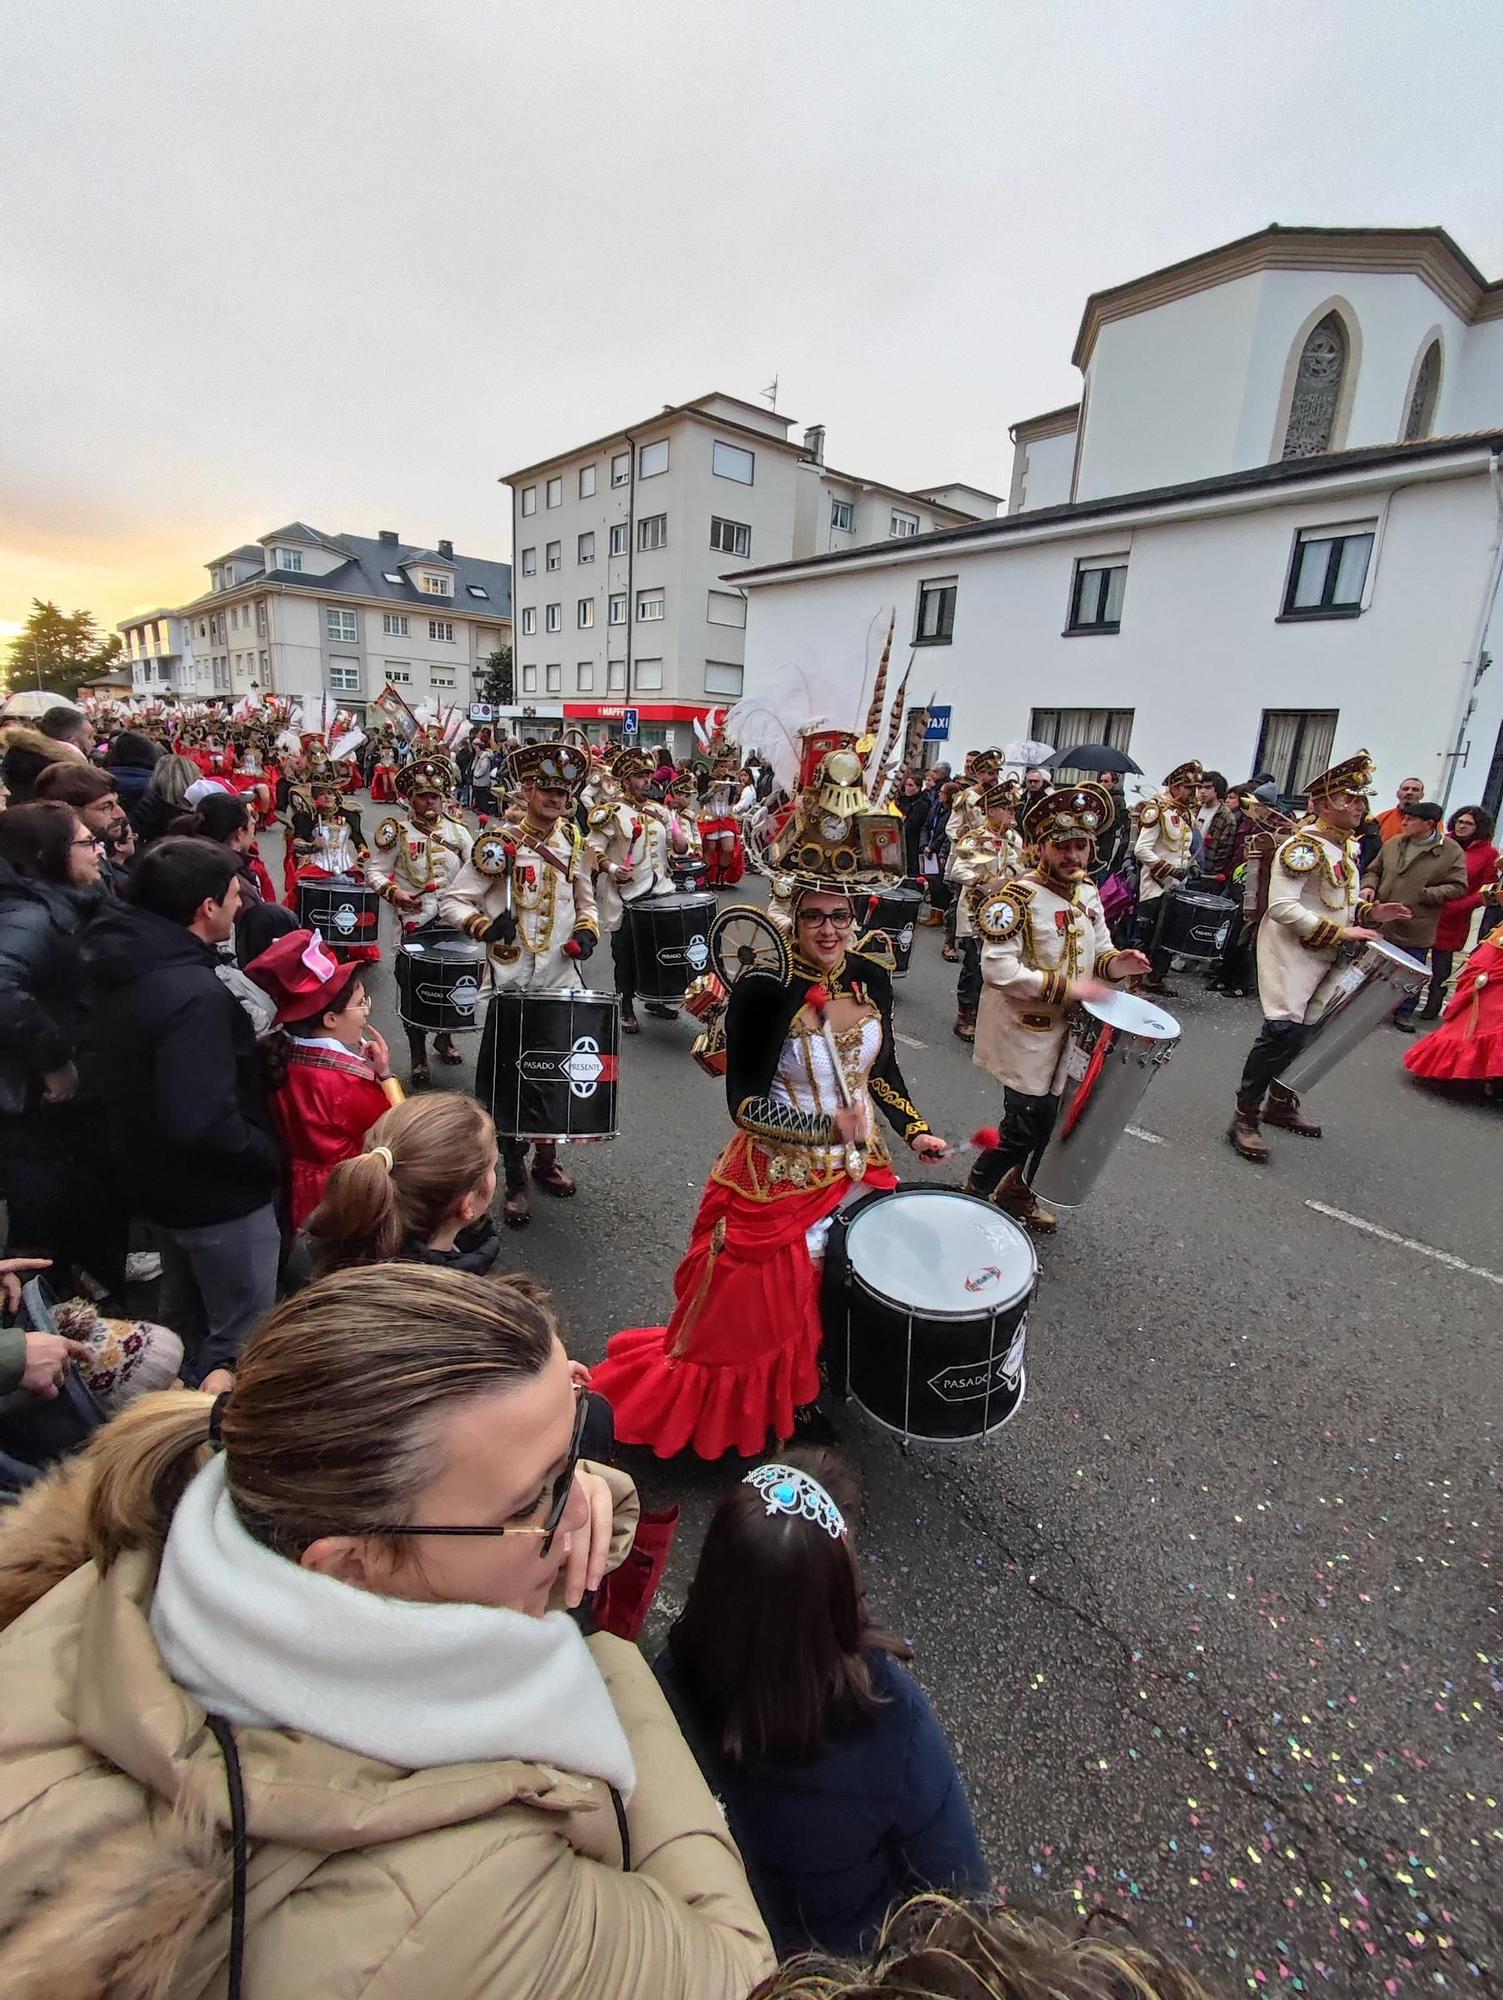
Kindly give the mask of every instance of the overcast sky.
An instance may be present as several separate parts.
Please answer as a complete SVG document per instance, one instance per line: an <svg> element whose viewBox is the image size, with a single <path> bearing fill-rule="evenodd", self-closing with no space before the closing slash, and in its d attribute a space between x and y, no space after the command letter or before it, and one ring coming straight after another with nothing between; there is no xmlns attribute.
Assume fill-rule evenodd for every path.
<svg viewBox="0 0 1503 2000"><path fill-rule="evenodd" d="M1503 9L1493 0L1180 0L1042 5L1030 0L472 0L0 0L0 636L39 594L116 619L203 589L203 563L291 518L504 558L510 551L505 471L716 387L752 399L777 375L780 410L827 427L831 463L907 486L955 478L1006 491L1009 423L1079 395L1069 357L1086 293L1274 222L1446 226L1488 277L1503 275L1496 95L1503 64Z"/></svg>

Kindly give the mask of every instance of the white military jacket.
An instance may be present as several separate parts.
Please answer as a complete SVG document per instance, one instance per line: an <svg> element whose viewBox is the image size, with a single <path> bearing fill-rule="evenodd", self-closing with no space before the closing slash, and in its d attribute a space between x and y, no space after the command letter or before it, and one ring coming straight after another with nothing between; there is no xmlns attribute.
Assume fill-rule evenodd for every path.
<svg viewBox="0 0 1503 2000"><path fill-rule="evenodd" d="M422 827L409 817L394 815L384 818L375 829L372 852L367 867L368 879L385 901L392 901L394 889L420 897L417 907L397 912L404 929L412 930L433 921L439 913L439 894L469 862L473 837L461 821L442 814L432 826Z"/></svg>
<svg viewBox="0 0 1503 2000"><path fill-rule="evenodd" d="M515 944L488 946L493 987L556 990L583 984L578 962L563 949L578 928L598 937L598 921L588 850L571 817L565 816L545 835L527 820L505 830L487 829L474 839L469 860L438 896L442 917L477 939L508 906L507 877L511 876L511 908L518 925ZM515 859L508 867L507 842L515 845Z"/></svg>
<svg viewBox="0 0 1503 2000"><path fill-rule="evenodd" d="M1359 843L1345 832L1313 821L1300 825L1280 843L1271 860L1267 909L1259 925L1256 949L1260 998L1265 1018L1303 1021L1317 1017L1331 997L1340 969L1337 950L1342 928L1359 922L1370 906L1360 895Z"/></svg>
<svg viewBox="0 0 1503 2000"><path fill-rule="evenodd" d="M1177 804L1164 793L1142 807L1133 853L1140 870L1138 895L1141 904L1161 897L1170 881L1190 873L1192 866L1193 809Z"/></svg>
<svg viewBox="0 0 1503 2000"><path fill-rule="evenodd" d="M957 906L955 933L958 941L975 935L973 909L991 883L1001 882L1022 871L1023 842L1014 829L995 830L985 823L964 834L952 847L945 871L945 879L961 890Z"/></svg>
<svg viewBox="0 0 1503 2000"><path fill-rule="evenodd" d="M599 914L607 930L614 932L623 920L624 906L647 896L671 893L672 819L666 806L653 800L633 801L624 798L594 808L589 815L588 845L593 865L599 871L598 892ZM606 867L630 867L629 879L619 880L605 871Z"/></svg>
<svg viewBox="0 0 1503 2000"><path fill-rule="evenodd" d="M1067 895L1033 870L978 898L976 922L981 941L982 994L979 1005L973 1059L1004 1084L1028 1096L1056 1095L1063 1085L1071 1007L1066 997L1069 980L1093 976L1106 980L1130 977L1112 970L1121 955L1112 943L1097 891L1087 879Z"/></svg>

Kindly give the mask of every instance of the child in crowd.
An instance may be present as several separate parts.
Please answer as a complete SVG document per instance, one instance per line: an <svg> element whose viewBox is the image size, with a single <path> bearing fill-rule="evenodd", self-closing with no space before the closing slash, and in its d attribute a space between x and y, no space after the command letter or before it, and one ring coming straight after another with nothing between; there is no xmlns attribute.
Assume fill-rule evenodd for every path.
<svg viewBox="0 0 1503 2000"><path fill-rule="evenodd" d="M281 937L246 966L246 973L275 1003L274 1026L285 1030L285 1075L271 1094L271 1108L287 1168L289 1223L296 1232L318 1206L333 1168L358 1154L368 1130L401 1095L401 1087L391 1079L389 1051L383 1037L369 1025L370 1001L360 963L335 961L312 930L294 930Z"/></svg>
<svg viewBox="0 0 1503 2000"><path fill-rule="evenodd" d="M656 1665L665 1691L727 1818L780 1957L815 1948L842 1955L868 1949L894 1901L921 1887L986 1896L992 1885L948 1742L923 1692L899 1663L908 1649L870 1624L850 1541L861 1489L851 1464L834 1451L798 1446L753 1472L717 1507L682 1612Z"/></svg>

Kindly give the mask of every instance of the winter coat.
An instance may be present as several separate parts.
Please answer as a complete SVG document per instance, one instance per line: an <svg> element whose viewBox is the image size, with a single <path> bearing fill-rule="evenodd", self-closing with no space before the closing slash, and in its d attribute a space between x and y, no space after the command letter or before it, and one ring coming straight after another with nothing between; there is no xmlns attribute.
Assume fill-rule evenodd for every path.
<svg viewBox="0 0 1503 2000"><path fill-rule="evenodd" d="M192 1228L244 1217L275 1199L281 1180L280 1158L266 1101L260 1054L250 1019L216 974L218 954L185 927L131 905L114 905L92 926L83 955L90 1003L89 1048L96 1061L115 1156L131 1190L134 1213L167 1227Z"/></svg>
<svg viewBox="0 0 1503 2000"><path fill-rule="evenodd" d="M165 837L172 823L192 809L180 802L173 803L148 788L134 806L128 808L128 815L136 832L139 852L157 840Z"/></svg>
<svg viewBox="0 0 1503 2000"><path fill-rule="evenodd" d="M300 1230L321 1201L334 1166L361 1153L366 1132L391 1106L371 1063L354 1053L293 1041L288 1048L285 1077L271 1095L270 1106L287 1170L288 1223L294 1231Z"/></svg>
<svg viewBox="0 0 1503 2000"><path fill-rule="evenodd" d="M245 2000L702 2000L740 2000L773 1965L766 1937L729 1835L647 1666L634 1646L606 1635L587 1640L631 1749L638 1781L624 1814L629 1873L612 1795L603 1781L517 1758L404 1770L291 1729L234 1726L249 1832ZM0 1733L0 1990L11 2000L106 2000L151 1993L155 2000L222 2000L230 1943L229 1809L225 1761L198 1704L170 1678L148 1624L157 1564L141 1550L120 1555L103 1575L89 1562L80 1520L89 1465L80 1459L11 1512L0 1527L0 1663L8 1691ZM606 1472L618 1505L612 1563L624 1560L634 1530L636 1495L623 1475Z"/></svg>
<svg viewBox="0 0 1503 2000"><path fill-rule="evenodd" d="M505 1247L500 1234L490 1216L484 1216L460 1231L451 1250L435 1249L417 1236L410 1237L399 1254L400 1261L411 1261L486 1277L506 1275Z"/></svg>
<svg viewBox="0 0 1503 2000"><path fill-rule="evenodd" d="M1363 894L1378 902L1398 902L1411 908L1411 917L1385 926L1384 939L1402 949L1422 951L1433 944L1443 905L1467 893L1467 869L1464 849L1446 834L1420 847L1402 835L1385 841L1373 863L1363 872Z"/></svg>
<svg viewBox="0 0 1503 2000"><path fill-rule="evenodd" d="M83 1013L77 935L98 899L26 876L0 857L0 1113L16 1114L32 1107L40 1100L42 1079L74 1058Z"/></svg>
<svg viewBox="0 0 1503 2000"><path fill-rule="evenodd" d="M1488 840L1474 839L1463 848L1467 878L1467 893L1446 903L1441 912L1434 940L1435 949L1454 952L1464 949L1469 934L1473 912L1482 905L1482 892L1496 877L1499 859L1499 849Z"/></svg>

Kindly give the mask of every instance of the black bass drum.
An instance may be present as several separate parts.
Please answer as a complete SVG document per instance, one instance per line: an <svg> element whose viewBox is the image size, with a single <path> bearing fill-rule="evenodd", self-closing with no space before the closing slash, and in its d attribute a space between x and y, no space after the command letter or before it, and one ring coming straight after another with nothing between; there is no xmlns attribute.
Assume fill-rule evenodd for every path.
<svg viewBox="0 0 1503 2000"><path fill-rule="evenodd" d="M638 998L663 1004L681 1002L687 986L711 967L709 932L718 910L716 898L708 892L646 895L626 904L623 921L628 927L635 956Z"/></svg>
<svg viewBox="0 0 1503 2000"><path fill-rule="evenodd" d="M379 956L378 940L380 899L376 890L349 877L306 876L297 879L299 928L318 930L335 957L373 959Z"/></svg>
<svg viewBox="0 0 1503 2000"><path fill-rule="evenodd" d="M906 977L910 965L915 926L923 903L923 891L905 883L871 896L866 915L858 911L862 929L876 929L885 932L890 940L894 964L893 977Z"/></svg>
<svg viewBox="0 0 1503 2000"><path fill-rule="evenodd" d="M501 987L492 993L476 1067L475 1094L490 1112L500 1137L522 1141L596 1142L618 1137L619 997L578 988L552 991Z"/></svg>
<svg viewBox="0 0 1503 2000"><path fill-rule="evenodd" d="M1153 947L1154 955L1197 963L1209 962L1219 958L1241 911L1238 902L1222 894L1187 888L1172 888L1165 892Z"/></svg>
<svg viewBox="0 0 1503 2000"><path fill-rule="evenodd" d="M426 1033L462 1033L480 1030L477 1008L486 984L486 948L457 930L434 925L408 933L401 939L395 961L399 1015L405 1024Z"/></svg>
<svg viewBox="0 0 1503 2000"><path fill-rule="evenodd" d="M1002 1427L1019 1411L1026 1391L1026 1330L1037 1281L1037 1257L1024 1229L987 1201L955 1189L902 1187L870 1195L837 1214L827 1242L823 1298L832 1386L843 1388L881 1425L908 1440L943 1443L981 1438Z"/></svg>

